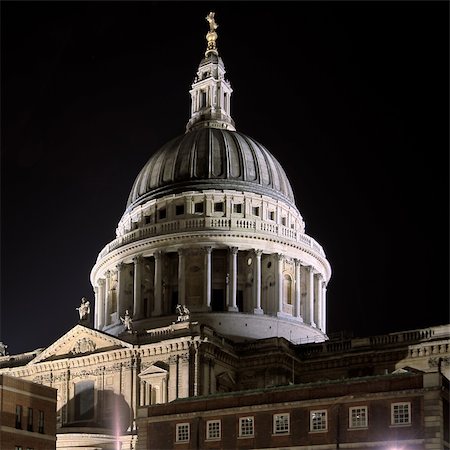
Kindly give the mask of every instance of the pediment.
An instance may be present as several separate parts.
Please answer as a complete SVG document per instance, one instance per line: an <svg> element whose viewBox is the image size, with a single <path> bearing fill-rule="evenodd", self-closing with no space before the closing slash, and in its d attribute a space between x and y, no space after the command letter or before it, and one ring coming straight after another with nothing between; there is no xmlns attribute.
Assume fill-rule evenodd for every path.
<svg viewBox="0 0 450 450"><path fill-rule="evenodd" d="M77 325L48 347L35 358L27 364L31 365L43 361L82 356L93 353L121 348L132 348L132 345L115 337L94 329L88 328L82 325Z"/></svg>
<svg viewBox="0 0 450 450"><path fill-rule="evenodd" d="M140 373L139 372L139 377L144 378L149 377L163 375L165 375L169 372L163 368L159 367L156 365L152 365L146 369Z"/></svg>

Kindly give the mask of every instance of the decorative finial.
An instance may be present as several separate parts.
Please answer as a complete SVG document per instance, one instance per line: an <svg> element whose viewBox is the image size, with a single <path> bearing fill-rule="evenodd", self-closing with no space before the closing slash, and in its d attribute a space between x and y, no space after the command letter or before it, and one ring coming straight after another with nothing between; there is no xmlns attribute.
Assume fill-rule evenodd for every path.
<svg viewBox="0 0 450 450"><path fill-rule="evenodd" d="M210 29L206 35L207 45L207 49L205 53L205 56L207 56L209 52L213 52L217 54L217 52L216 41L218 36L215 30L217 29L218 25L215 21L214 16L215 16L215 12L210 12L206 17L206 19L209 24Z"/></svg>

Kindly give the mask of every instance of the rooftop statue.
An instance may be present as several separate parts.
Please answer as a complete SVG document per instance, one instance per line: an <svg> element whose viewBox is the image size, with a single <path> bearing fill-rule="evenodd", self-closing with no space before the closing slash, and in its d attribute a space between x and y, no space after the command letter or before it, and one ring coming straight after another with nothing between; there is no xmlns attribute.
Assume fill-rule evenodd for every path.
<svg viewBox="0 0 450 450"><path fill-rule="evenodd" d="M80 321L84 321L88 319L90 312L90 303L84 296L81 300L81 306L75 309L79 311L79 317Z"/></svg>
<svg viewBox="0 0 450 450"><path fill-rule="evenodd" d="M129 313L128 308L125 312L125 313L124 317L120 317L121 320L127 331L132 331L132 318Z"/></svg>

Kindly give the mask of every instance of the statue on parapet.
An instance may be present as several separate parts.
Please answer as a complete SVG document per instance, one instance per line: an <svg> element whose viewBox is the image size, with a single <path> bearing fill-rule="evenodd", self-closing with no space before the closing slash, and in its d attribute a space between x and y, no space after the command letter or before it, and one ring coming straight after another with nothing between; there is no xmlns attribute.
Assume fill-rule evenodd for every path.
<svg viewBox="0 0 450 450"><path fill-rule="evenodd" d="M87 321L89 317L90 311L90 303L84 296L81 300L81 305L76 309L77 311L78 309L80 322L83 321Z"/></svg>
<svg viewBox="0 0 450 450"><path fill-rule="evenodd" d="M186 321L188 321L190 318L190 312L188 308L184 305L178 304L176 307L176 311L178 315L177 322Z"/></svg>
<svg viewBox="0 0 450 450"><path fill-rule="evenodd" d="M126 330L130 332L132 332L132 322L133 322L132 318L129 313L129 312L128 308L125 312L125 313L124 317L120 317L120 319L125 327Z"/></svg>
<svg viewBox="0 0 450 450"><path fill-rule="evenodd" d="M8 347L7 345L0 341L0 356L6 356L7 354L6 348Z"/></svg>

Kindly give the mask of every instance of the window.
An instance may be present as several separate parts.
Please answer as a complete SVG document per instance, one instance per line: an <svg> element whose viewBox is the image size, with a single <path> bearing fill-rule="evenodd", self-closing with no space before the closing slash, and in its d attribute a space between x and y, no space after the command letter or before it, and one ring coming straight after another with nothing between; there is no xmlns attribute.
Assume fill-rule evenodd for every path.
<svg viewBox="0 0 450 450"><path fill-rule="evenodd" d="M176 215L183 215L184 213L184 205L182 204L178 205L176 205L176 212L175 210Z"/></svg>
<svg viewBox="0 0 450 450"><path fill-rule="evenodd" d="M166 217L166 210L167 209L163 208L158 211L158 218L161 219L165 219Z"/></svg>
<svg viewBox="0 0 450 450"><path fill-rule="evenodd" d="M287 218L286 217L282 217L281 222L283 226L286 226L287 222Z"/></svg>
<svg viewBox="0 0 450 450"><path fill-rule="evenodd" d="M43 434L44 432L44 412L40 410L39 413L38 430L39 433Z"/></svg>
<svg viewBox="0 0 450 450"><path fill-rule="evenodd" d="M310 431L326 431L327 429L327 411L325 410L320 410L316 411L311 411L310 420Z"/></svg>
<svg viewBox="0 0 450 450"><path fill-rule="evenodd" d="M194 204L194 212L197 213L203 213L204 211L204 203L202 202L198 202Z"/></svg>
<svg viewBox="0 0 450 450"><path fill-rule="evenodd" d="M22 450L22 446L15 446L15 450Z"/></svg>
<svg viewBox="0 0 450 450"><path fill-rule="evenodd" d="M221 421L219 420L209 420L207 421L206 434L206 439L209 440L217 439L221 439Z"/></svg>
<svg viewBox="0 0 450 450"><path fill-rule="evenodd" d="M260 214L260 208L258 207L253 207L252 210L252 214L256 216L259 216Z"/></svg>
<svg viewBox="0 0 450 450"><path fill-rule="evenodd" d="M238 214L242 213L242 204L238 203L240 204L234 204L233 207L233 212L236 213L240 213Z"/></svg>
<svg viewBox="0 0 450 450"><path fill-rule="evenodd" d="M403 425L411 423L411 410L410 406L411 406L410 402L404 402L400 403L391 403L391 425Z"/></svg>
<svg viewBox="0 0 450 450"><path fill-rule="evenodd" d="M28 408L28 412L27 429L29 431L33 431L33 410L32 408Z"/></svg>
<svg viewBox="0 0 450 450"><path fill-rule="evenodd" d="M151 217L149 216L145 216L145 224L150 224L151 220Z"/></svg>
<svg viewBox="0 0 450 450"><path fill-rule="evenodd" d="M94 382L89 380L87 381L82 381L75 384L75 420L80 421L93 419L94 415Z"/></svg>
<svg viewBox="0 0 450 450"><path fill-rule="evenodd" d="M20 429L22 428L22 406L20 405L16 405L16 409L15 424L15 428Z"/></svg>
<svg viewBox="0 0 450 450"><path fill-rule="evenodd" d="M269 211L269 220L270 220L274 221L275 219L275 212L273 211Z"/></svg>
<svg viewBox="0 0 450 450"><path fill-rule="evenodd" d="M190 427L190 423L178 423L180 424L176 424L176 442L189 442Z"/></svg>
<svg viewBox="0 0 450 450"><path fill-rule="evenodd" d="M239 437L253 437L254 435L254 417L243 417L239 418Z"/></svg>
<svg viewBox="0 0 450 450"><path fill-rule="evenodd" d="M214 211L217 212L223 212L224 210L224 203L222 202L215 202L214 205Z"/></svg>
<svg viewBox="0 0 450 450"><path fill-rule="evenodd" d="M349 408L349 428L363 428L368 426L368 422L367 407L365 406L361 406L359 407L353 407Z"/></svg>
<svg viewBox="0 0 450 450"><path fill-rule="evenodd" d="M273 434L288 434L289 432L290 417L289 413L284 413L280 414L274 414L273 417Z"/></svg>

